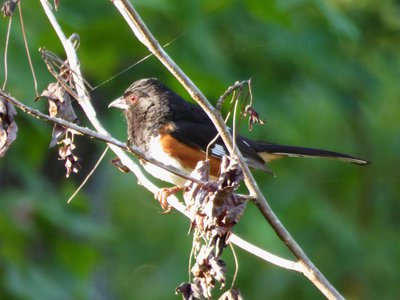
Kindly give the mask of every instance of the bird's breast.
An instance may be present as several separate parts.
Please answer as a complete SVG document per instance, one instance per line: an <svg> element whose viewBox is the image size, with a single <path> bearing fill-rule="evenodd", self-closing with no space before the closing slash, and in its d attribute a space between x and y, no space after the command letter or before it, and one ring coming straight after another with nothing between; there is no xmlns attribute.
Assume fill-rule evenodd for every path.
<svg viewBox="0 0 400 300"><path fill-rule="evenodd" d="M186 174L190 174L191 170L183 167L179 159L174 158L171 154L166 151L162 145L162 136L156 136L151 138L147 144L147 154L158 161L165 165L174 167ZM143 162L144 169L153 176L159 179L173 184L179 186L184 186L186 179L182 178L167 171L151 163Z"/></svg>
<svg viewBox="0 0 400 300"><path fill-rule="evenodd" d="M148 148L147 153L153 158L166 165L172 166L176 168L186 175L189 175L197 165L198 161L205 160L207 156L201 150L187 145L177 140L169 134L160 132L160 134L151 138L148 143ZM148 172L155 177L179 186L183 186L186 180L163 169L150 163L145 163L144 166L147 172ZM213 177L217 177L220 169L220 159L209 156L210 166L210 175Z"/></svg>

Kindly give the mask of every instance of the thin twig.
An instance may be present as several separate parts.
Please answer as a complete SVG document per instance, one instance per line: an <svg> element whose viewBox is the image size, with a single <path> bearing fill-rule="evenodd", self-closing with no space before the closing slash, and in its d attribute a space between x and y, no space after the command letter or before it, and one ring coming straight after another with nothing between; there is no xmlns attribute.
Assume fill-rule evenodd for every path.
<svg viewBox="0 0 400 300"><path fill-rule="evenodd" d="M106 80L102 82L96 86L90 89L93 91L116 78L129 70L134 67L141 63L152 56L154 55L151 53L149 54L137 61L131 65L122 70L114 75L110 77ZM182 36L179 36L165 44L164 45L163 47L166 47L170 45Z"/></svg>
<svg viewBox="0 0 400 300"><path fill-rule="evenodd" d="M68 39L66 37L56 19L53 13L50 5L47 0L40 0L43 8L50 22L62 44L66 52L67 58L70 68L72 71L72 76L75 83L77 93L78 97L76 99L81 106L90 121L93 125L99 132L106 133L106 131L100 123L96 117L96 114L94 109L90 102L90 98L88 93L85 88L83 78L80 71L80 66L73 43Z"/></svg>
<svg viewBox="0 0 400 300"><path fill-rule="evenodd" d="M220 111L222 106L228 95L238 89L242 89L245 84L249 84L249 81L251 80L246 80L239 82L235 82L232 86L228 87L228 88L220 97L215 107L218 111Z"/></svg>
<svg viewBox="0 0 400 300"><path fill-rule="evenodd" d="M231 247L232 254L234 261L235 265L235 269L231 285L231 289L233 289L236 282L237 276L239 269L239 262L236 253L235 249L232 243L229 243L230 249Z"/></svg>
<svg viewBox="0 0 400 300"><path fill-rule="evenodd" d="M9 21L8 23L6 39L4 55L4 80L2 88L4 90L6 86L8 77L8 51L10 34L12 22L13 17L9 17Z"/></svg>
<svg viewBox="0 0 400 300"><path fill-rule="evenodd" d="M233 112L232 125L233 147L234 148L236 148L237 128L237 122L236 124L237 116L237 109L239 104L239 100L241 91L241 88L238 93L234 92L233 93L232 100L234 101L233 106Z"/></svg>
<svg viewBox="0 0 400 300"><path fill-rule="evenodd" d="M299 272L304 274L305 269L300 262L295 262L290 260L284 259L280 257L251 244L236 235L230 235L229 241L236 245L240 245L239 247L248 251L247 249L252 249L249 252L265 261L271 262L273 264L279 267ZM245 245L246 249L241 247Z"/></svg>
<svg viewBox="0 0 400 300"><path fill-rule="evenodd" d="M109 148L109 146L107 146L99 158L94 166L82 182L74 192L69 198L67 201L67 202L69 205L72 200L79 192L87 182L94 173L97 168L100 164L101 162L104 158Z"/></svg>
<svg viewBox="0 0 400 300"><path fill-rule="evenodd" d="M112 0L113 3L129 25L136 36L160 61L182 85L188 92L191 96L203 109L208 115L220 134L229 152L237 156L239 163L244 175L244 181L249 191L255 198L254 202L264 217L269 223L279 237L293 254L301 263L305 268L302 272L328 299L344 299L343 297L316 267L287 230L272 210L261 191L244 160L242 155L238 149L233 146L233 140L220 114L210 103L198 88L168 55L151 33L139 15L128 0Z"/></svg>
<svg viewBox="0 0 400 300"><path fill-rule="evenodd" d="M70 87L68 87L68 83L65 82L62 76L60 76L60 70L64 68L72 73L75 70L70 69L70 68L67 62L65 62L55 54L50 51L49 51L44 48L40 48L39 51L40 52L45 63L49 71L63 86L74 98L78 97L73 90L72 91ZM93 89L88 81L86 81L83 77L83 81L90 90L92 91ZM76 75L80 76L79 74Z"/></svg>
<svg viewBox="0 0 400 300"><path fill-rule="evenodd" d="M22 32L25 48L28 60L32 75L34 83L34 87L36 96L37 98L39 96L38 89L37 80L34 69L30 54L29 48L24 25L22 13L21 2L18 2L18 6L20 18L20 20Z"/></svg>

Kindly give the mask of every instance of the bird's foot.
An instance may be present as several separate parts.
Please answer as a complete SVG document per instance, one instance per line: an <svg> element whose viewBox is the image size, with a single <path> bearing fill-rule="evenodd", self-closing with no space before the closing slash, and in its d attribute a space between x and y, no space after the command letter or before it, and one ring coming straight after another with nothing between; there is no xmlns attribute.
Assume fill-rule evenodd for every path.
<svg viewBox="0 0 400 300"><path fill-rule="evenodd" d="M167 200L169 196L176 194L179 191L184 189L184 187L174 186L175 187L165 188L161 188L154 196L154 198L160 203L162 210L163 208L163 213L168 213L171 211L172 207L169 205Z"/></svg>

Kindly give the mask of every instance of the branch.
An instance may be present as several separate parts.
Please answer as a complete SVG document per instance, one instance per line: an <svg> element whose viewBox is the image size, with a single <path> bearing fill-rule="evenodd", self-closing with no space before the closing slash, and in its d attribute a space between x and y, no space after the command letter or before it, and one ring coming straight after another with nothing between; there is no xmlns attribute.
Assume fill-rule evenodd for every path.
<svg viewBox="0 0 400 300"><path fill-rule="evenodd" d="M176 172L175 174L196 182L203 184L198 180L183 174L181 172L163 164L149 157L139 149L130 146L109 136L77 125L59 118L49 116L24 104L13 97L0 90L0 98L12 103L26 113L34 117L60 125L73 130L81 134L106 143L111 146L116 147L122 151L127 151L170 172ZM266 251L242 239L233 233L230 237L231 242L242 249L255 255L266 261L278 266L284 268L299 272L302 272L302 268L299 263L281 258ZM177 210L189 218L190 217L184 205L176 199L176 201L169 201L170 204ZM153 193L159 189L152 184L148 186L147 182L151 182L146 178L145 182L141 181L141 184ZM135 173L140 181L142 176L140 168L138 168L140 173ZM131 168L131 164L129 167L134 173L136 168ZM133 161L132 164L137 166ZM168 200L172 197L171 195ZM131 161L129 157L127 158Z"/></svg>
<svg viewBox="0 0 400 300"><path fill-rule="evenodd" d="M270 207L245 162L241 153L234 145L233 140L221 116L192 81L177 65L169 56L154 37L149 30L139 15L128 0L112 0L113 3L129 25L136 36L160 61L176 78L188 92L191 96L204 110L208 115L214 124L231 154L235 154L243 171L245 183L249 191L255 197L255 203L264 217L270 224L276 233L302 265L304 267L302 271L305 276L329 299L345 299L330 283L316 267L282 224Z"/></svg>

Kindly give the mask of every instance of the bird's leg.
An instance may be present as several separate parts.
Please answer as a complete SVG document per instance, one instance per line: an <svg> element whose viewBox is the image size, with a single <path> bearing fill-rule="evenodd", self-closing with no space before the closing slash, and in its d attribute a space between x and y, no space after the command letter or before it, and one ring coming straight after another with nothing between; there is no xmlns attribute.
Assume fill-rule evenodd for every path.
<svg viewBox="0 0 400 300"><path fill-rule="evenodd" d="M161 188L154 196L154 197L160 204L162 208L164 213L168 213L170 212L172 208L171 207L168 203L167 198L170 196L175 194L179 191L180 191L184 189L184 187L176 186L172 186L174 187L166 188Z"/></svg>

